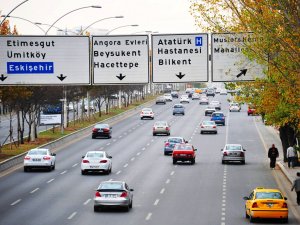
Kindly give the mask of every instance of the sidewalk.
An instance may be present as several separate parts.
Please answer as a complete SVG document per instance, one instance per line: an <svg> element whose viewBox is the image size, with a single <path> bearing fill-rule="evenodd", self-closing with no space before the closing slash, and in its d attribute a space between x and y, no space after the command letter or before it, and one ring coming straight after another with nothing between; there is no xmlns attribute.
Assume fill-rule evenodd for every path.
<svg viewBox="0 0 300 225"><path fill-rule="evenodd" d="M288 164L283 161L283 153L281 141L279 136L279 132L273 127L264 125L260 117L256 117L255 119L257 127L261 130L262 134L267 134L269 135L264 135L263 138L265 142L265 148L268 149L273 143L278 149L279 153L279 157L277 160L277 166L284 174L290 182L292 184L294 180L297 176L296 175L297 172L300 172L300 168L299 166L292 169L293 168L288 168Z"/></svg>

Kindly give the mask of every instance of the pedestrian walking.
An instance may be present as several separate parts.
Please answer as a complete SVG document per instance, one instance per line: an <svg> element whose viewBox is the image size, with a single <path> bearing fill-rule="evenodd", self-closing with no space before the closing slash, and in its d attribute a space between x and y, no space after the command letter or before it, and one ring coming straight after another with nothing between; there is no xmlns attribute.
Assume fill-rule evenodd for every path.
<svg viewBox="0 0 300 225"><path fill-rule="evenodd" d="M295 188L295 191L297 195L297 204L300 205L300 172L297 172L297 174L298 178L295 179L293 183L293 185L291 189L292 192Z"/></svg>
<svg viewBox="0 0 300 225"><path fill-rule="evenodd" d="M276 159L279 155L278 149L276 148L274 144L273 143L271 148L269 148L268 154L268 158L270 158L270 167L271 169L275 169L276 161Z"/></svg>
<svg viewBox="0 0 300 225"><path fill-rule="evenodd" d="M287 154L288 164L288 168L292 167L293 169L295 166L296 162L295 158L296 160L296 154L295 150L291 145L288 149L287 147Z"/></svg>

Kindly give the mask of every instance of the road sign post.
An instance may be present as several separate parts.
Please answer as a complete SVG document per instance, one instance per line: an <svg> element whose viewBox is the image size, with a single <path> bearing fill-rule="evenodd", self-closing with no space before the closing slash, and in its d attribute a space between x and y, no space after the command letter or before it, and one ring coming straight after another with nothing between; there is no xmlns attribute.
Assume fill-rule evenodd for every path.
<svg viewBox="0 0 300 225"><path fill-rule="evenodd" d="M70 84L75 85L81 85L90 84L90 70L89 37L85 36L0 36L0 85L66 85Z"/></svg>
<svg viewBox="0 0 300 225"><path fill-rule="evenodd" d="M174 83L197 82L208 82L208 34L172 34L164 35L156 34L152 36L152 65L153 83Z"/></svg>
<svg viewBox="0 0 300 225"><path fill-rule="evenodd" d="M93 72L93 84L141 84L149 82L149 65L148 42L148 35L122 35L114 36L108 35L110 36L93 36L92 40L93 52L92 62Z"/></svg>

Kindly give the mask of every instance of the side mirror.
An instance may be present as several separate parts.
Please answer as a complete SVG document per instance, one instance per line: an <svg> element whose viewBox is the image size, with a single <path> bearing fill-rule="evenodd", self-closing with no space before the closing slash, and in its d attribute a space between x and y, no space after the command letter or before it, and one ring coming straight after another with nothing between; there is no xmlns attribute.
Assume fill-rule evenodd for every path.
<svg viewBox="0 0 300 225"><path fill-rule="evenodd" d="M56 156L56 153L51 153L52 156Z"/></svg>
<svg viewBox="0 0 300 225"><path fill-rule="evenodd" d="M83 159L85 156L82 156Z"/></svg>
<svg viewBox="0 0 300 225"><path fill-rule="evenodd" d="M287 197L284 197L284 200L287 200Z"/></svg>
<svg viewBox="0 0 300 225"><path fill-rule="evenodd" d="M249 200L249 197L243 197L244 200Z"/></svg>
<svg viewBox="0 0 300 225"><path fill-rule="evenodd" d="M112 156L107 156L107 158L112 159Z"/></svg>
<svg viewBox="0 0 300 225"><path fill-rule="evenodd" d="M129 191L134 191L134 189L129 189Z"/></svg>
<svg viewBox="0 0 300 225"><path fill-rule="evenodd" d="M246 149L243 149L243 151L246 151Z"/></svg>
<svg viewBox="0 0 300 225"><path fill-rule="evenodd" d="M188 143L188 141L185 141L185 143Z"/></svg>
<svg viewBox="0 0 300 225"><path fill-rule="evenodd" d="M194 149L194 151L197 151L197 149Z"/></svg>
<svg viewBox="0 0 300 225"><path fill-rule="evenodd" d="M109 128L112 129L112 127Z"/></svg>
<svg viewBox="0 0 300 225"><path fill-rule="evenodd" d="M223 149L220 150L223 151Z"/></svg>

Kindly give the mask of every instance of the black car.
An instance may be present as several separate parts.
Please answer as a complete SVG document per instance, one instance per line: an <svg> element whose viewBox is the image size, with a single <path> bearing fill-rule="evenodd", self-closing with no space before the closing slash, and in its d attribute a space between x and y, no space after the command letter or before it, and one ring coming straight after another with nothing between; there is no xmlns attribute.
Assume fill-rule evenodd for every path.
<svg viewBox="0 0 300 225"><path fill-rule="evenodd" d="M177 91L172 91L171 94L172 98L178 98L179 96Z"/></svg>
<svg viewBox="0 0 300 225"><path fill-rule="evenodd" d="M95 139L97 137L104 137L111 138L112 131L112 127L111 127L107 124L96 124L93 129L92 132L92 138Z"/></svg>

